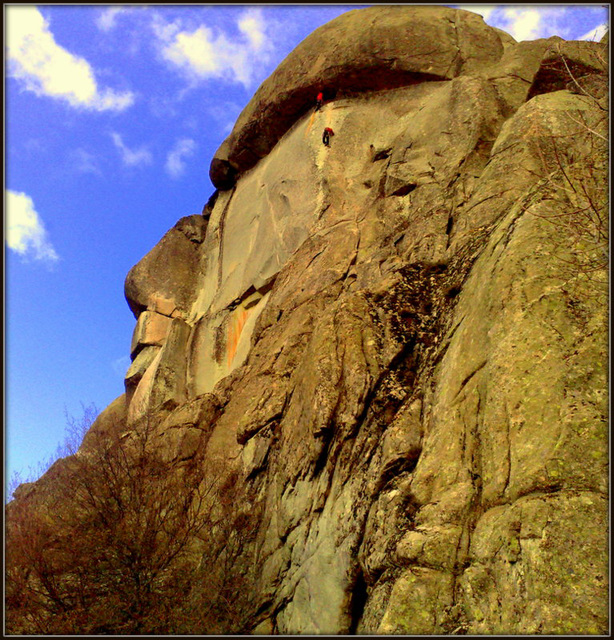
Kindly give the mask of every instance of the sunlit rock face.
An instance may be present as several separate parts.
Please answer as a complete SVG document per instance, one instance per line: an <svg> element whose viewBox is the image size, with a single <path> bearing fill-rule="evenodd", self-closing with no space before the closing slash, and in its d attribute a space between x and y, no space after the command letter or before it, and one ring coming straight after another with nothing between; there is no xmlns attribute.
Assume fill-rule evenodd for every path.
<svg viewBox="0 0 614 640"><path fill-rule="evenodd" d="M294 634L505 634L604 633L607 628L607 308L600 296L564 268L590 246L552 222L555 214L593 204L604 209L607 174L604 53L599 43L566 43L559 38L519 43L472 13L440 7L392 7L354 10L313 32L263 84L212 161L211 179L219 190L202 215L183 218L127 275L126 298L137 319L125 395L128 427L153 419L170 457L188 458L200 447L225 475L236 476L233 521L256 525L235 566L250 583L252 610L241 612L242 632ZM322 110L312 109L319 88L326 89ZM325 126L335 132L328 147L321 140ZM592 277L606 278L603 261ZM566 189L556 190L563 170Z"/></svg>
<svg viewBox="0 0 614 640"><path fill-rule="evenodd" d="M240 116L231 134L216 153L211 163L210 178L217 188L226 189L241 175L269 153L282 135L302 116L311 110L318 92L322 91L325 97L342 98L362 92L397 87L430 80L448 80L499 60L503 47L499 34L487 26L478 14L442 7L398 7L392 6L350 11L318 29L299 45L261 86Z"/></svg>

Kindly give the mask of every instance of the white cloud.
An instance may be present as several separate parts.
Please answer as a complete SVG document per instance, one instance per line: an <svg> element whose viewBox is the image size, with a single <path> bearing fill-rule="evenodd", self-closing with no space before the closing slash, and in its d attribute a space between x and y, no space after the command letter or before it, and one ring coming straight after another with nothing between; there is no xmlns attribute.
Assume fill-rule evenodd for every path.
<svg viewBox="0 0 614 640"><path fill-rule="evenodd" d="M165 167L169 175L174 178L180 177L183 173L185 169L185 164L184 159L191 156L195 152L196 144L194 140L190 139L183 139L178 141L168 155Z"/></svg>
<svg viewBox="0 0 614 640"><path fill-rule="evenodd" d="M131 360L129 356L122 356L117 359L111 362L111 366L116 375L121 376L119 377L124 378L131 364Z"/></svg>
<svg viewBox="0 0 614 640"><path fill-rule="evenodd" d="M582 36L577 39L581 40L585 40L599 42L603 37L608 30L608 25L609 24L605 23L598 26Z"/></svg>
<svg viewBox="0 0 614 640"><path fill-rule="evenodd" d="M509 7L504 9L503 14L506 24L505 30L518 41L536 39L540 37L540 29L543 14L540 13L539 9L527 7Z"/></svg>
<svg viewBox="0 0 614 640"><path fill-rule="evenodd" d="M458 9L470 11L481 15L484 19L486 21L496 9L497 7L493 5L455 5Z"/></svg>
<svg viewBox="0 0 614 640"><path fill-rule="evenodd" d="M215 51L212 32L207 27L203 26L191 33L185 32L178 32L164 49L163 54L165 58L179 67L183 67L193 71L197 76L218 75L221 67L221 62Z"/></svg>
<svg viewBox="0 0 614 640"><path fill-rule="evenodd" d="M154 32L161 46L161 55L167 62L181 70L192 80L200 80L214 78L242 84L246 87L251 86L260 70L270 59L271 45L267 27L261 9L248 9L242 13L237 22L237 27L242 36L230 37L203 24L195 29L184 29L179 22L165 23L159 16L154 24Z"/></svg>
<svg viewBox="0 0 614 640"><path fill-rule="evenodd" d="M124 164L128 166L133 166L146 165L152 163L152 156L149 150L144 147L136 149L131 149L126 146L120 134L112 131L111 136L116 147L120 152Z"/></svg>
<svg viewBox="0 0 614 640"><path fill-rule="evenodd" d="M7 6L6 15L7 20L6 28L7 55L9 74L17 79L27 89L39 95L65 100L72 106L101 111L108 110L121 111L133 103L134 97L131 92L116 92L111 89L98 87L92 68L86 60L72 54L57 44L46 20L35 6Z"/></svg>
<svg viewBox="0 0 614 640"><path fill-rule="evenodd" d="M486 6L456 5L459 9L466 9L483 15L485 22L491 26L504 30L519 41L550 37L556 35L566 39L600 39L603 35L607 18L607 9L594 6L586 8L580 5L563 5L559 6L541 5L490 5ZM581 35L582 24L594 24L596 19L604 23L595 29Z"/></svg>
<svg viewBox="0 0 614 640"><path fill-rule="evenodd" d="M245 12L238 21L239 30L247 37L252 49L255 51L261 50L267 42L266 27L262 12L256 9L250 9Z"/></svg>
<svg viewBox="0 0 614 640"><path fill-rule="evenodd" d="M42 221L35 209L32 199L24 193L6 190L6 236L8 247L23 256L43 261L54 262L59 258L55 250L47 238L47 234Z"/></svg>
<svg viewBox="0 0 614 640"><path fill-rule="evenodd" d="M96 20L96 24L100 30L107 32L114 28L115 26L117 16L128 12L128 8L120 6L111 6L111 7L104 9L98 16Z"/></svg>

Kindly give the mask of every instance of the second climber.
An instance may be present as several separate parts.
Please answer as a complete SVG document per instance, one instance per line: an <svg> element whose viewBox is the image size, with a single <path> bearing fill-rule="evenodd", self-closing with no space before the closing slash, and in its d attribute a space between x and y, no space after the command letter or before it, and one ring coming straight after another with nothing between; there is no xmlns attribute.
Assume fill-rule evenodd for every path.
<svg viewBox="0 0 614 640"><path fill-rule="evenodd" d="M330 147L330 137L334 136L334 132L333 131L330 127L326 127L323 132L322 139L324 145L328 147L329 145Z"/></svg>

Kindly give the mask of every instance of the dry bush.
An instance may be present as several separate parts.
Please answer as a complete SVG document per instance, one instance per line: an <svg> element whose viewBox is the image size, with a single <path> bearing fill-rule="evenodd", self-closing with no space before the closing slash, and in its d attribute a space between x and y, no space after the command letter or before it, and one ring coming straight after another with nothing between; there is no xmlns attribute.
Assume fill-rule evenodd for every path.
<svg viewBox="0 0 614 640"><path fill-rule="evenodd" d="M237 607L241 576L231 564L244 551L244 533L233 518L233 487L221 487L198 453L190 459L170 461L152 443L153 426L146 424L136 430L115 436L99 434L94 446L62 460L49 471L56 473L51 491L42 492L36 503L26 498L14 501L7 506L6 571L6 617L8 633L49 634L155 634L228 632L240 624Z"/></svg>
<svg viewBox="0 0 614 640"><path fill-rule="evenodd" d="M537 139L537 151L541 161L540 172L531 171L539 179L538 188L543 200L548 202L548 212L527 209L531 214L539 217L556 227L554 258L558 264L560 274L575 296L605 300L608 294L609 244L609 163L608 150L609 113L606 96L591 91L590 77L576 79L564 55L559 54L569 78L568 88L578 95L587 107L574 113L566 112L568 131L562 134ZM594 57L602 67L600 77L607 78L606 48L604 44L602 53L598 47Z"/></svg>

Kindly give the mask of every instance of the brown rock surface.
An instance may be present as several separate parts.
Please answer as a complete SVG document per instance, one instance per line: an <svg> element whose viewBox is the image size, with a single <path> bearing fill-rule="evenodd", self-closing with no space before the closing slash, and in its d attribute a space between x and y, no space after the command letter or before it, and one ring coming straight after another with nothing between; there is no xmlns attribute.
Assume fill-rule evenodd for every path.
<svg viewBox="0 0 614 640"><path fill-rule="evenodd" d="M603 45L552 39L518 43L471 13L446 8L397 6L351 11L308 37L262 85L213 161L219 191L203 216L184 217L128 275L125 295L139 320L126 384L127 409L114 404L106 412L136 430L145 418L155 423L157 445L170 460L190 459L199 450L230 490L228 521L237 533L247 520L254 531L234 563L250 602L236 613L234 632L296 634L599 634L608 629L607 271L607 120L599 92L606 70L585 60L603 59ZM569 87L555 53L559 45L571 69L582 69L584 93ZM307 111L321 80L339 91L318 113ZM161 316L169 329L147 339L147 319ZM323 126L334 129L330 148L321 144ZM236 174L224 184L224 161Z"/></svg>

